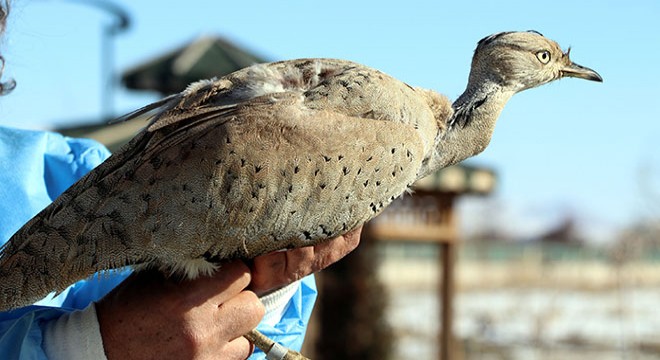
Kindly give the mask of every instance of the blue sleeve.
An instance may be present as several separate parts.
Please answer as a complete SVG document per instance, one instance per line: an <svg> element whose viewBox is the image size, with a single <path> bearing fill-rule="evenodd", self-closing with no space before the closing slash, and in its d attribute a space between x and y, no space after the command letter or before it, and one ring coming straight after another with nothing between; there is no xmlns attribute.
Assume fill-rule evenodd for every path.
<svg viewBox="0 0 660 360"><path fill-rule="evenodd" d="M274 326L268 326L261 324L256 328L264 335L288 348L298 351L301 350L308 323L310 318L317 295L317 291L314 276L310 275L302 279L301 285L289 302L279 323ZM248 359L252 360L263 359L265 354L256 348L254 354Z"/></svg>
<svg viewBox="0 0 660 360"><path fill-rule="evenodd" d="M0 127L0 188L0 243L4 243L26 222L55 199L61 193L79 178L102 162L109 155L109 151L102 145L92 140L67 138L55 133L36 131L29 131Z"/></svg>
<svg viewBox="0 0 660 360"><path fill-rule="evenodd" d="M55 199L61 193L78 179L106 159L110 153L104 146L92 140L67 138L55 133L39 131L29 131L0 127L0 198L0 244L4 243L26 222ZM107 279L77 282L55 298L50 297L38 303L50 307L31 306L0 314L0 352L2 359L45 359L41 344L42 337L41 324L58 317L65 312L86 307L91 302L100 298L124 278L125 274L120 274Z"/></svg>

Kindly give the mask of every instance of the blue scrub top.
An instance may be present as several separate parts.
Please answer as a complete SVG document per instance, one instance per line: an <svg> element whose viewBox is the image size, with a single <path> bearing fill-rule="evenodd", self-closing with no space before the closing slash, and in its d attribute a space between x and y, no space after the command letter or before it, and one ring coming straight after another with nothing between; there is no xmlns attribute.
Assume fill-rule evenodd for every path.
<svg viewBox="0 0 660 360"><path fill-rule="evenodd" d="M78 179L105 160L111 154L104 146L92 140L68 138L52 132L22 130L0 127L0 244L4 243L27 221L50 203ZM116 271L116 276L104 276L81 281L68 288L55 298L50 296L34 305L0 314L0 359L46 359L42 346L42 324L73 310L85 308L88 304L101 298L130 274L130 270ZM288 304L281 321L273 327L262 324L257 328L263 333L287 347L300 350L307 325L317 294L313 275L302 280L301 285ZM264 358L264 354L257 351L250 359Z"/></svg>

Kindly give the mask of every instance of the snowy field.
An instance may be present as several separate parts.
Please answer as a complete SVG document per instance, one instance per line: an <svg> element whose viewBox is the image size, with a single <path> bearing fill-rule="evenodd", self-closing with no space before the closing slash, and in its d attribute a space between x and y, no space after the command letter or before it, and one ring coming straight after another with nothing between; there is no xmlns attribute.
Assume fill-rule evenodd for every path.
<svg viewBox="0 0 660 360"><path fill-rule="evenodd" d="M457 359L582 359L590 357L600 359L660 359L660 288L649 281L622 281L621 270L612 271L594 270L594 266L588 264L581 270L579 264L572 263L565 266L555 264L551 272L539 271L540 277L551 277L546 281L535 281L528 274L523 274L527 280L522 286L517 282L500 282L495 287L489 279L495 273L479 264L460 264L458 280L470 285L460 286L456 295L454 328L458 346ZM439 327L439 305L437 295L437 266L433 261L385 261L380 271L390 294L388 316L397 336L397 359L435 359L438 352L437 343ZM537 271L533 265L526 268L510 267L508 271L514 280L521 273ZM651 269L645 268L642 273L660 274L660 263ZM565 286L551 278L557 273L566 279ZM481 273L485 281L479 286L472 277ZM602 286L587 286L591 275Z"/></svg>

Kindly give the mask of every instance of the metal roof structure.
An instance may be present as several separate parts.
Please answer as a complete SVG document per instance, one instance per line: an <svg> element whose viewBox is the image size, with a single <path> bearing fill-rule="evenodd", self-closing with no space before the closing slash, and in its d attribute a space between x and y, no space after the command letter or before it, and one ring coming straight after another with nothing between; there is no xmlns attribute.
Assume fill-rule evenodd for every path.
<svg viewBox="0 0 660 360"><path fill-rule="evenodd" d="M262 63L268 61L263 58L247 51L226 39L218 36L203 36L191 42L136 66L123 72L121 79L122 83L129 89L142 90L154 90L164 95L175 93L182 91L191 83L201 79L223 76L240 69L258 63Z"/></svg>

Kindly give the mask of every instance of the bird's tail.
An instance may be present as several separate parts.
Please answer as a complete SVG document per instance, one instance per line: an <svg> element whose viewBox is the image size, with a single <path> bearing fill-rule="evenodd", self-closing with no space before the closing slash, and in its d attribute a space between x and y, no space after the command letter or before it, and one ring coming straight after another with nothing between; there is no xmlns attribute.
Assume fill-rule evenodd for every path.
<svg viewBox="0 0 660 360"><path fill-rule="evenodd" d="M26 224L0 249L0 310L6 310L31 304L52 292L60 292L75 282L86 278L101 270L124 267L138 262L138 255L124 243L126 238L125 227L137 221L131 212L122 208L123 202L113 200L109 193L118 186L127 171L123 167L129 158L142 150L148 138L137 136L127 147L130 151L122 151L114 155L78 181ZM120 217L127 212L125 218Z"/></svg>
<svg viewBox="0 0 660 360"><path fill-rule="evenodd" d="M52 227L44 226L43 221L35 217L10 239L0 250L0 310L7 310L31 304L43 298L53 291L60 292L73 283L92 275L97 266L82 266L85 260L93 262L94 256L85 259L83 253L91 254L85 250L78 249L79 245L70 243Z"/></svg>

